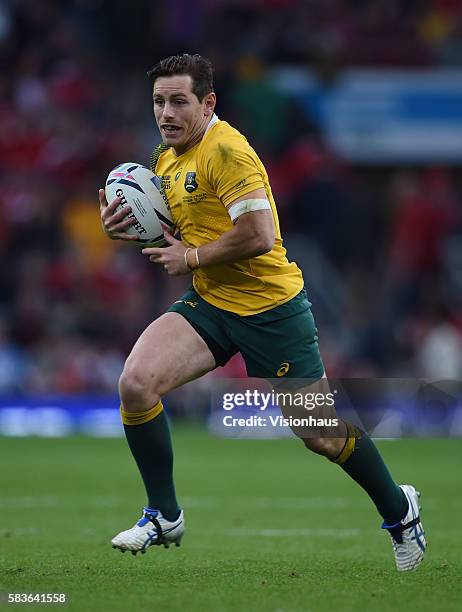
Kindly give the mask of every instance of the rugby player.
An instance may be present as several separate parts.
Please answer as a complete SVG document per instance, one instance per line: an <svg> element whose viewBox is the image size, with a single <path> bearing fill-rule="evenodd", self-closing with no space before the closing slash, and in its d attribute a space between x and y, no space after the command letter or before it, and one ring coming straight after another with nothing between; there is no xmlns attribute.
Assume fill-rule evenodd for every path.
<svg viewBox="0 0 462 612"><path fill-rule="evenodd" d="M169 275L193 274L192 288L143 331L128 357L119 382L122 420L128 443L144 482L148 500L141 517L133 527L118 534L111 540L114 548L144 553L150 545L179 544L184 532L184 515L177 502L173 478L173 453L168 421L163 410L162 397L170 391L224 364L238 351L242 354L249 376L270 379L279 376L315 381L312 386L326 383L316 330L300 269L288 260L282 242L276 207L265 168L245 137L215 114L216 96L213 87L213 68L208 60L198 55L184 54L163 59L148 73L152 80L154 115L163 141L152 154L151 168L161 179L181 241L166 233L167 247L143 249L150 261L161 265ZM396 485L372 440L356 427L341 421L334 436L302 438L306 447L337 464L366 491L383 519L382 527L390 533L398 571L414 570L420 563L426 547L424 532L420 521L418 493L412 485ZM110 239L133 240L126 231L133 221L126 218L130 211L129 207L116 212L120 198L108 203L101 188L99 195L103 228Z"/></svg>

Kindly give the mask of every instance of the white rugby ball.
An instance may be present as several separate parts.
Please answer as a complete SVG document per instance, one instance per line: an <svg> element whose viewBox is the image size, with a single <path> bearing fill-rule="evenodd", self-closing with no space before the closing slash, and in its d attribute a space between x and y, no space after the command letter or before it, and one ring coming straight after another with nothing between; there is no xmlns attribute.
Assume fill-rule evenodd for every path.
<svg viewBox="0 0 462 612"><path fill-rule="evenodd" d="M161 180L147 168L135 162L128 162L117 166L110 172L106 180L105 191L107 202L111 203L118 197L123 198L117 210L130 206L132 211L127 218L133 217L135 222L125 231L129 234L137 236L138 240L132 242L141 246L152 246L159 247L167 245L163 234L164 230L174 234L174 224L170 212L167 199L161 185Z"/></svg>

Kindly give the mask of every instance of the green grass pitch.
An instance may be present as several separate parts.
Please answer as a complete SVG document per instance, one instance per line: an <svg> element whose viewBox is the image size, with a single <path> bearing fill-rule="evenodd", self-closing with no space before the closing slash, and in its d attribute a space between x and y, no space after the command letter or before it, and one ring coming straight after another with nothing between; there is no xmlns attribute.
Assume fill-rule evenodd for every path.
<svg viewBox="0 0 462 612"><path fill-rule="evenodd" d="M43 604L7 605L4 599L6 593L67 593L66 609L86 611L138 610L161 611L242 612L373 611L445 611L462 609L462 528L460 519L462 503L461 471L462 439L381 441L379 447L398 481L412 483L422 491L423 517L429 543L427 557L417 572L403 575L396 573L388 535L379 529L380 520L365 494L336 466L304 450L300 442L288 439L275 441L221 440L198 429L174 426L177 490L186 514L187 533L180 548L153 547L142 557L111 549L110 537L134 523L145 500L142 487L124 440L75 437L66 439L0 439L0 577L1 609L51 607Z"/></svg>

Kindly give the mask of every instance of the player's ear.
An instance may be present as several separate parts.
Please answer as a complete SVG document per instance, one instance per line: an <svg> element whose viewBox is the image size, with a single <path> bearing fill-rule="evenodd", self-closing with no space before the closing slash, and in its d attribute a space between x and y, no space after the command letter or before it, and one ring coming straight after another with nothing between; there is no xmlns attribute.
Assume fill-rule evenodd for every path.
<svg viewBox="0 0 462 612"><path fill-rule="evenodd" d="M204 101L204 116L211 116L213 113L215 108L216 102L216 95L214 92L210 92L205 96Z"/></svg>

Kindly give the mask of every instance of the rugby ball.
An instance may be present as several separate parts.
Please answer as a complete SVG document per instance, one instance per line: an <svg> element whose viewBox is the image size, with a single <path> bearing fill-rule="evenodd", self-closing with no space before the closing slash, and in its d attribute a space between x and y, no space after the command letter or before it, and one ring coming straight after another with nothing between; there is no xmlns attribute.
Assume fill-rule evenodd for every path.
<svg viewBox="0 0 462 612"><path fill-rule="evenodd" d="M127 229L126 233L139 237L133 243L144 247L149 246L161 247L167 245L163 234L164 230L174 234L174 224L170 212L167 199L161 185L161 180L147 168L140 164L133 162L128 162L117 166L109 173L105 186L105 193L108 203L113 202L119 196L122 200L117 210L130 206L133 212L126 218L134 218L134 224Z"/></svg>

